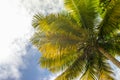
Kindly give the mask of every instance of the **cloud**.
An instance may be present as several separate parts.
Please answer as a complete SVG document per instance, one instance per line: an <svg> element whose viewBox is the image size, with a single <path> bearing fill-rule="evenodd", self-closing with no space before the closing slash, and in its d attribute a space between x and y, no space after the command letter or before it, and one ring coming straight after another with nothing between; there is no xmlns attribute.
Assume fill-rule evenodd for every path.
<svg viewBox="0 0 120 80"><path fill-rule="evenodd" d="M20 69L24 69L28 66L27 65L23 60L24 60L23 57L25 56L29 56L28 52L26 52L26 45L28 45L30 36L31 36L33 32L33 27L32 29L31 24L32 14L39 12L44 13L42 14L56 12L60 10L61 8L62 3L61 0L10 0L3 0L1 1L0 2L0 8L1 12L0 19L1 23L0 24L0 37L1 35L0 44L0 76L0 80L20 80L23 75L22 74L20 70ZM45 76L44 72L45 73L48 75L49 75L47 71L42 69L37 69L41 71L39 72L43 71L43 73L38 73Z"/></svg>
<svg viewBox="0 0 120 80"><path fill-rule="evenodd" d="M31 28L28 26L31 24L30 20L31 20L27 14L27 12L23 9L19 8L18 6L19 1L15 0L10 0L12 1L7 0L4 0L0 1L0 11L1 9L0 22L1 22L0 25L0 80L19 80L21 76L21 73L19 71L20 68L24 68L25 65L22 60L22 56L25 56L26 53L24 48L26 44L26 42L25 42L28 38L30 35L29 31L30 33ZM29 32L29 35L26 34L28 34Z"/></svg>
<svg viewBox="0 0 120 80"><path fill-rule="evenodd" d="M23 55L24 57L25 53L22 53L19 49L20 52L17 51L17 53L13 52L15 51L17 50L12 51L9 51L9 53L4 53L3 52L4 56L2 56L2 53L1 56L4 57L4 59L0 59L0 80L19 80L21 76L20 72L19 71L20 68L24 68L25 66L25 64L23 64L22 57ZM24 44L23 42L22 44ZM13 45L15 45L14 43Z"/></svg>
<svg viewBox="0 0 120 80"><path fill-rule="evenodd" d="M54 13L58 12L63 9L63 0L21 0L22 6L24 6L31 15L32 12L32 14L40 12L39 13L45 14L50 13Z"/></svg>

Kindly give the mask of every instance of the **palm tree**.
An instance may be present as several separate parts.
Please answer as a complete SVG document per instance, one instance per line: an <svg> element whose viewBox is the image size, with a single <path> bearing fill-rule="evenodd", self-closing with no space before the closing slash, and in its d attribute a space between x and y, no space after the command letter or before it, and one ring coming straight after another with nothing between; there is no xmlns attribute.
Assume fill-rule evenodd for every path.
<svg viewBox="0 0 120 80"><path fill-rule="evenodd" d="M55 80L72 80L78 78L81 80L114 80L114 74L112 69L109 63L108 64L108 60L112 61L116 66L120 68L120 62L114 58L117 54L118 57L120 54L120 24L120 0L68 0L64 0L65 10L59 13L55 14L44 15L40 14L36 14L33 19L33 23L32 24L35 29L35 33L31 39L32 44L36 46L41 53L42 55L40 58L40 63L41 67L46 68L52 72L54 73L60 71L64 72L58 76Z"/></svg>

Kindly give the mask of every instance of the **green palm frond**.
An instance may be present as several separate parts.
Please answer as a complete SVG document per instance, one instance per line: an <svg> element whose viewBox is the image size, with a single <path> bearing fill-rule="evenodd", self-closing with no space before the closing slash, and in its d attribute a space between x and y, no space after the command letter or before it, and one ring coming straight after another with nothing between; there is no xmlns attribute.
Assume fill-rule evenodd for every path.
<svg viewBox="0 0 120 80"><path fill-rule="evenodd" d="M32 21L32 26L35 28L39 26L40 25L40 21L44 18L45 18L45 16L41 14L37 14L35 15L34 16L34 17Z"/></svg>
<svg viewBox="0 0 120 80"><path fill-rule="evenodd" d="M77 58L76 60L75 58L75 60L64 72L55 79L56 80L68 80L75 79L75 78L80 76L80 73L81 75L84 69L85 63L86 63L85 56L83 53L81 56L80 54Z"/></svg>
<svg viewBox="0 0 120 80"><path fill-rule="evenodd" d="M97 80L97 69L98 65L96 64L98 59L97 56L97 54L96 53L92 53L88 52L90 53L87 55L86 61L87 59L86 65L84 69L84 72L81 77L80 80Z"/></svg>
<svg viewBox="0 0 120 80"><path fill-rule="evenodd" d="M53 57L45 58L47 57L41 56L40 61L41 65L43 68L47 68L49 70L53 72L55 72L66 69L67 67L71 65L78 56L78 55L79 54L74 51L70 51L69 53L65 52L67 53L60 53ZM46 55L50 56L55 54L50 53L52 54L48 54Z"/></svg>
<svg viewBox="0 0 120 80"><path fill-rule="evenodd" d="M73 20L69 15L60 14L56 14L56 15L51 14L51 15L45 17L41 15L36 15L33 20L33 26L38 30L31 39L32 43L43 53L53 53L55 48L56 51L59 48L63 49L68 48L72 50L74 48L72 47L77 48L77 45L87 40L84 40L87 38L87 34L86 34L84 29L80 28ZM53 47L53 51L50 50L52 50ZM50 47L51 49L49 49ZM77 49L76 50L77 52Z"/></svg>
<svg viewBox="0 0 120 80"><path fill-rule="evenodd" d="M112 70L109 64L102 64L103 68L102 66L100 73L99 71L99 80L115 80L113 71ZM106 69L106 67L107 67L107 68Z"/></svg>
<svg viewBox="0 0 120 80"><path fill-rule="evenodd" d="M78 48L81 48L78 45L86 40L85 39L84 37L88 37L87 36L85 32L84 29L80 28L76 23L69 15L59 14L54 15L52 14L48 16L45 17L39 14L34 17L33 24L34 27L37 28L37 31L31 39L31 42L39 49L42 54L42 56L40 60L41 64L42 67L47 68L51 71L54 72L58 71L62 69L64 69L72 63L76 57L77 57L78 53L76 53ZM84 35L83 33L84 31Z"/></svg>
<svg viewBox="0 0 120 80"><path fill-rule="evenodd" d="M119 3L120 5L120 0L115 1L117 2L112 2L110 7L107 8L106 13L103 19L103 20L100 25L100 33L99 31L100 36L111 35L110 34L110 33L114 33L115 30L119 28L120 20L120 7ZM103 35L103 34L104 34L105 35Z"/></svg>
<svg viewBox="0 0 120 80"><path fill-rule="evenodd" d="M97 80L97 78L94 74L93 72L95 71L88 69L84 75L79 79L82 80Z"/></svg>
<svg viewBox="0 0 120 80"><path fill-rule="evenodd" d="M114 75L113 69L110 67L110 65L105 58L100 55L99 54L98 61L98 72L97 70L98 75L98 79L101 80L115 80Z"/></svg>
<svg viewBox="0 0 120 80"><path fill-rule="evenodd" d="M97 13L97 8L99 4L98 2L100 1L94 0L90 1L92 0L65 0L65 6L68 11L70 11L70 12L77 21L78 23L81 22L84 27L91 28L92 27L93 28L95 17L96 19Z"/></svg>
<svg viewBox="0 0 120 80"><path fill-rule="evenodd" d="M99 0L99 7L100 5L101 14L104 14L107 8L111 6L111 4L115 2L117 0Z"/></svg>
<svg viewBox="0 0 120 80"><path fill-rule="evenodd" d="M113 36L115 37L108 37L108 39L103 40L106 42L100 43L98 44L102 47L108 52L112 55L115 56L116 55L120 55L119 51L120 53L120 44L119 46L120 42L120 37L116 36L117 37Z"/></svg>
<svg viewBox="0 0 120 80"><path fill-rule="evenodd" d="M44 31L47 32L51 32L52 29L52 32L56 33L61 32L66 32L66 34L69 33L67 34L72 34L76 36L80 36L81 34L82 31L83 33L83 29L79 27L81 26L77 25L76 21L72 20L74 19L68 14L70 13L65 13L67 14L51 14L45 17L43 15L39 14L34 16L33 23L31 24L35 27L40 28L39 30L43 31L44 33Z"/></svg>
<svg viewBox="0 0 120 80"><path fill-rule="evenodd" d="M77 48L79 48L79 46L78 46L80 42L79 42L80 40L82 44L82 40L84 43L84 39L82 36L81 38L68 34L70 35L68 35L64 33L58 34L54 33L50 33L45 35L45 34L41 32L42 33L39 32L35 34L34 35L31 39L31 41L41 52L46 53L46 52L53 53L54 51L55 50L60 48L60 50L65 49L71 49L71 50L75 49L77 52ZM54 49L53 50L53 51L50 50ZM52 49L49 49L50 48Z"/></svg>
<svg viewBox="0 0 120 80"><path fill-rule="evenodd" d="M114 80L113 74L114 76L114 74L111 67L110 68L110 64L107 63L104 57L103 57L98 53L100 52L96 53L95 51L95 53L88 56L86 65L85 70L80 79L81 80Z"/></svg>
<svg viewBox="0 0 120 80"><path fill-rule="evenodd" d="M64 3L65 7L67 10L73 17L77 22L79 25L80 23L80 13L79 15L80 9L78 7L80 4L80 0L64 0Z"/></svg>
<svg viewBox="0 0 120 80"><path fill-rule="evenodd" d="M89 0L79 0L79 4L80 2L79 7L80 13L79 11L80 17L80 19L82 23L83 27L87 28L88 29L93 29L94 27L94 21L96 18L98 14L97 15L97 11L98 5L99 5L98 0L91 0L93 1Z"/></svg>

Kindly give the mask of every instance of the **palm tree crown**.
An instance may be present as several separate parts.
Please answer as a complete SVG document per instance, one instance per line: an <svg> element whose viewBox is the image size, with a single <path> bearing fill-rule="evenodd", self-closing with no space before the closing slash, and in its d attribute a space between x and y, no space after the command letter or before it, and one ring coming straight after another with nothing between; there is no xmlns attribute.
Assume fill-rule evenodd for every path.
<svg viewBox="0 0 120 80"><path fill-rule="evenodd" d="M55 72L62 71L64 72L55 79L58 80L72 80L78 78L81 80L114 80L114 74L110 65L106 60L110 60L119 67L120 67L120 63L114 58L115 55L119 55L120 49L120 31L119 33L120 27L120 0L64 0L65 9L66 10L56 14L50 14L46 16L41 14L36 14L33 19L33 23L32 24L36 31L32 38L31 37L31 42L35 45L42 54L40 58L40 65L44 68L46 68L52 72Z"/></svg>

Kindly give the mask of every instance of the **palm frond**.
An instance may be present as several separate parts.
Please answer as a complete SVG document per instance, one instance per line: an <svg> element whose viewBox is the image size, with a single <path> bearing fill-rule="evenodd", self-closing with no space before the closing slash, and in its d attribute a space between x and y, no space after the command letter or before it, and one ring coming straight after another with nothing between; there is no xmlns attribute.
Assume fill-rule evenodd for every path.
<svg viewBox="0 0 120 80"><path fill-rule="evenodd" d="M100 8L99 7L100 11L100 14L103 15L107 9L109 7L113 5L110 5L116 1L117 0L99 0L99 4Z"/></svg>
<svg viewBox="0 0 120 80"><path fill-rule="evenodd" d="M115 37L108 37L108 39L103 40L106 41L98 44L102 47L108 52L112 55L115 56L116 55L120 55L119 51L120 53L120 45L117 44L120 44L120 37L116 36L117 37L113 36Z"/></svg>
<svg viewBox="0 0 120 80"><path fill-rule="evenodd" d="M84 75L79 79L82 80L97 80L97 79L93 72L91 71L93 70L88 69Z"/></svg>
<svg viewBox="0 0 120 80"><path fill-rule="evenodd" d="M97 80L97 68L98 70L97 66L98 67L97 63L98 57L96 53L97 52L91 51L89 51L87 55L86 61L87 59L86 65L84 71L84 72L80 78L80 80Z"/></svg>
<svg viewBox="0 0 120 80"><path fill-rule="evenodd" d="M111 4L111 6L107 8L106 13L104 17L102 23L101 21L100 27L99 36L105 37L107 34L107 36L111 34L112 32L113 34L115 30L119 28L120 20L120 7L119 3L120 5L120 0L115 0L117 1L111 2L110 6ZM103 36L103 34L104 34L104 35Z"/></svg>
<svg viewBox="0 0 120 80"><path fill-rule="evenodd" d="M33 26L38 29L37 30L33 37L31 38L31 42L43 53L55 53L60 51L60 50L64 49L66 49L66 48L70 50L71 48L71 50L75 49L77 51L78 46L80 43L78 42L84 43L84 41L86 41L87 34L86 34L84 29L80 28L76 23L69 15L69 14L66 15L62 14L58 14L54 15L52 14L50 15L49 15L45 17L43 15L41 18L41 15L36 15L33 20ZM37 16L37 18L35 17ZM84 31L84 35L83 33ZM59 47L60 49L59 51Z"/></svg>
<svg viewBox="0 0 120 80"><path fill-rule="evenodd" d="M93 27L94 23L94 19L96 18L97 14L97 8L99 4L98 2L100 1L96 0L91 0L93 1L89 0L65 0L65 6L68 11L70 11L70 12L77 21L79 24L81 22L83 26L89 28Z"/></svg>
<svg viewBox="0 0 120 80"><path fill-rule="evenodd" d="M79 46L79 42L80 40L82 44L82 40L83 42L85 41L81 38L70 35L71 34L68 35L64 33L58 34L54 33L56 34L50 33L46 35L45 34L41 32L41 34L39 31L37 34L36 32L32 38L31 37L31 42L42 52L44 53L49 52L50 53L51 52L52 54L54 51L55 50L60 48L61 50L66 48L69 49L73 50L74 48L77 52L77 48L79 48L79 47L78 44ZM53 49L52 53L51 51L52 49L53 47ZM50 47L51 49L49 49Z"/></svg>
<svg viewBox="0 0 120 80"><path fill-rule="evenodd" d="M80 13L79 11L80 17L80 19L84 28L91 29L95 28L94 27L94 20L95 20L97 16L97 12L98 6L99 4L97 0L91 0L93 1L89 0L79 0L79 7Z"/></svg>
<svg viewBox="0 0 120 80"><path fill-rule="evenodd" d="M77 56L78 58L78 53L76 53L78 48L79 48L78 44L80 43L78 42L82 40L77 37L70 34L69 35L64 33L50 33L45 35L45 33L40 31L38 31L38 33L37 31L31 39L31 42L35 45L42 54L42 57L40 59L41 66L44 68L48 68L50 71L54 72L58 71L62 69L64 69L68 66L73 62L74 62L74 58L75 60Z"/></svg>
<svg viewBox="0 0 120 80"><path fill-rule="evenodd" d="M98 75L98 79L101 80L115 80L114 75L112 68L111 68L109 63L106 61L108 60L104 60L106 59L100 55L99 54L98 61L98 70L97 71Z"/></svg>
<svg viewBox="0 0 120 80"><path fill-rule="evenodd" d="M64 3L65 7L70 14L71 14L78 24L80 24L80 13L79 15L80 9L78 8L80 0L64 0Z"/></svg>
<svg viewBox="0 0 120 80"><path fill-rule="evenodd" d="M79 76L81 76L79 75L83 72L86 61L85 60L85 55L83 54L81 55L79 55L75 61L65 70L62 74L58 76L55 80L68 80L71 79L69 80L74 79Z"/></svg>
<svg viewBox="0 0 120 80"><path fill-rule="evenodd" d="M69 15L69 13L64 14L60 13L61 14L51 14L47 16L44 17L43 15L39 14L34 16L32 25L35 27L40 28L37 30L40 30L44 32L44 31L47 32L51 32L52 29L52 32L56 33L61 32L66 32L66 34L69 33L67 34L72 34L76 36L80 36L81 34L82 31L83 33L83 29L79 27L81 26L77 25L76 21L72 20L74 19Z"/></svg>
<svg viewBox="0 0 120 80"><path fill-rule="evenodd" d="M32 22L32 26L35 28L36 28L40 25L40 21L44 18L46 17L42 14L38 13L39 14L34 15Z"/></svg>
<svg viewBox="0 0 120 80"><path fill-rule="evenodd" d="M46 58L45 56L41 56L40 61L41 67L46 68L52 72L56 72L59 71L64 70L73 63L76 58L78 57L78 53L77 53L74 51L70 51L69 53L65 52L67 53L61 53L57 54L53 57ZM48 54L46 55L50 56L55 54L50 53L52 54Z"/></svg>
<svg viewBox="0 0 120 80"><path fill-rule="evenodd" d="M84 72L81 77L80 80L114 80L114 75L113 77L114 74L111 67L110 68L110 64L108 64L103 56L102 57L98 51L92 51L93 53L88 52L90 53L86 56L89 56L85 59L87 60L86 65Z"/></svg>

